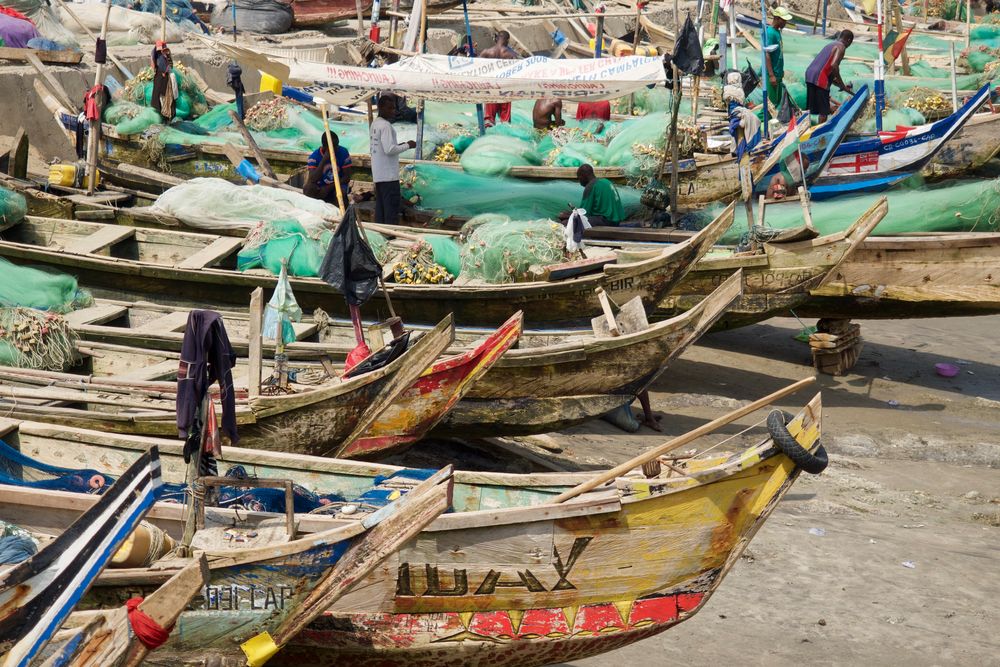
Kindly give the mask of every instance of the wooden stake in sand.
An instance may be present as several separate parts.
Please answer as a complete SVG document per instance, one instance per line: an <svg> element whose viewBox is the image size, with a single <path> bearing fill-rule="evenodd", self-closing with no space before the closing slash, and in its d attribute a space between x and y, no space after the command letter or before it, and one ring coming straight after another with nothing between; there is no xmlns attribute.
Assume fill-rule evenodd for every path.
<svg viewBox="0 0 1000 667"><path fill-rule="evenodd" d="M103 110L103 91L97 95L96 103L97 107L97 120L90 120L87 153L87 182L86 189L88 194L93 194L97 184L97 155L100 143L101 121ZM99 43L106 43L107 34L112 3L108 0ZM94 87L101 86L103 82L105 65L103 61L97 64Z"/></svg>
<svg viewBox="0 0 1000 667"><path fill-rule="evenodd" d="M815 382L815 377L808 377L716 419L633 458L611 469L603 472L554 498L552 503L561 503L594 489L656 458L685 445L719 428L804 388Z"/></svg>

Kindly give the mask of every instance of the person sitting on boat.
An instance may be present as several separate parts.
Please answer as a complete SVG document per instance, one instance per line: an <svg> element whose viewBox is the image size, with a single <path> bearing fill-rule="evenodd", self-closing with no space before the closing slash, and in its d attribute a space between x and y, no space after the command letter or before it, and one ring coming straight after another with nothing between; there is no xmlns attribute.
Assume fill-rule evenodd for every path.
<svg viewBox="0 0 1000 667"><path fill-rule="evenodd" d="M819 117L819 123L825 122L831 113L830 86L835 85L843 91L853 93L852 86L844 83L839 70L839 66L849 46L853 43L854 35L851 30L842 30L834 41L826 46L820 51L806 70L807 104L810 113Z"/></svg>
<svg viewBox="0 0 1000 667"><path fill-rule="evenodd" d="M767 189L767 198L773 200L782 200L786 198L787 194L787 187L784 176L780 173L772 176Z"/></svg>
<svg viewBox="0 0 1000 667"><path fill-rule="evenodd" d="M370 124L370 145L371 167L375 193L375 223L399 225L401 202L401 194L399 168L399 154L416 146L416 142L412 140L400 143L391 122L395 118L396 108L395 96L390 94L380 95L378 102L378 117Z"/></svg>
<svg viewBox="0 0 1000 667"><path fill-rule="evenodd" d="M501 30L496 35L494 45L482 51L478 56L482 58L501 59L517 59L521 57L509 46L510 34L507 30ZM501 123L511 123L511 102L505 103L486 103L485 108L485 127L493 127L498 116Z"/></svg>
<svg viewBox="0 0 1000 667"><path fill-rule="evenodd" d="M175 102L178 96L177 83L172 72L172 55L165 41L156 41L151 57L153 73L153 84L151 96L151 105L158 112L165 122L170 122L175 116Z"/></svg>
<svg viewBox="0 0 1000 667"><path fill-rule="evenodd" d="M533 108L533 124L536 130L549 130L555 127L560 127L566 125L562 117L562 101L557 98L543 98L536 101Z"/></svg>
<svg viewBox="0 0 1000 667"><path fill-rule="evenodd" d="M334 205L339 205L331 160L327 148L326 134L320 136L320 146L311 153L307 161L308 175L302 192L309 197L321 200ZM341 189L345 205L350 191L350 179L352 167L351 157L349 151L339 144L339 136L335 133L330 131L330 138L332 142L336 159L337 171L340 177Z"/></svg>
<svg viewBox="0 0 1000 667"><path fill-rule="evenodd" d="M772 11L773 17L771 26L767 26L762 41L762 45L766 42L765 57L768 99L776 108L780 108L784 91L783 77L784 71L783 46L781 31L793 17L788 9L782 6L778 6Z"/></svg>
<svg viewBox="0 0 1000 667"><path fill-rule="evenodd" d="M605 178L597 178L593 168L590 164L582 164L577 171L577 180L584 189L579 207L585 211L588 223L592 226L617 226L626 218L619 194L611 181ZM567 210L560 214L560 219L564 221L568 220L573 211Z"/></svg>

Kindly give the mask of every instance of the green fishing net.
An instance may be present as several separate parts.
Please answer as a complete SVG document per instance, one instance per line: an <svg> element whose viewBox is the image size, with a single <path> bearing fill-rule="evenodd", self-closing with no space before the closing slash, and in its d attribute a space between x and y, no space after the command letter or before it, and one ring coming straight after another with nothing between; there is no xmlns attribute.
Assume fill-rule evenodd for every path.
<svg viewBox="0 0 1000 667"><path fill-rule="evenodd" d="M262 268L277 276L280 272L282 261L287 262L288 275L297 277L316 276L332 234L329 230L314 230L312 236L298 221L290 219L262 222L252 230L248 236L244 247L237 255L237 267L241 272Z"/></svg>
<svg viewBox="0 0 1000 667"><path fill-rule="evenodd" d="M366 238L374 254L376 259L380 264L384 264L389 258L389 250L388 241L385 236L378 232L365 229Z"/></svg>
<svg viewBox="0 0 1000 667"><path fill-rule="evenodd" d="M512 136L494 135L487 135L474 140L462 154L460 161L463 169L471 174L488 175L497 175L508 174L513 166L537 166L542 164L542 158L535 149L535 144Z"/></svg>
<svg viewBox="0 0 1000 667"><path fill-rule="evenodd" d="M488 221L479 221L473 218L467 224L472 231L467 234L461 253L461 274L464 280L476 280L494 284L510 283L532 279L544 266L562 261L564 257L564 228L561 224L546 220L513 220L491 216Z"/></svg>
<svg viewBox="0 0 1000 667"><path fill-rule="evenodd" d="M885 236L905 233L922 232L997 231L1000 227L1000 179L984 181L978 180L952 181L933 188L907 189L894 189L886 193L853 196L811 203L811 214L814 225L821 234L829 234L844 230L883 195L888 197L889 209L887 215L873 230L872 235ZM767 207L765 219L767 226L776 229L794 228L803 224L800 202L796 201ZM746 229L745 225L736 224L723 236L722 243L737 243ZM699 223L706 224L721 211L722 206L714 206L698 214Z"/></svg>
<svg viewBox="0 0 1000 667"><path fill-rule="evenodd" d="M433 261L442 266L453 276L458 276L461 271L462 262L461 257L461 247L452 237L439 234L424 234L419 237L432 248L433 256Z"/></svg>
<svg viewBox="0 0 1000 667"><path fill-rule="evenodd" d="M17 265L0 257L0 308L22 307L64 313L93 304L93 298L87 291L80 289L76 279L69 275L43 269Z"/></svg>
<svg viewBox="0 0 1000 667"><path fill-rule="evenodd" d="M181 64L175 64L172 71L178 86L178 94L175 104L175 118L183 120L199 116L208 111L207 101L203 93L192 78L188 76L185 66ZM145 67L124 85L121 99L151 108L153 81L153 67Z"/></svg>
<svg viewBox="0 0 1000 667"><path fill-rule="evenodd" d="M27 205L24 196L17 192L4 188L0 188L0 222L7 223L15 223L23 220L27 212Z"/></svg>
<svg viewBox="0 0 1000 667"><path fill-rule="evenodd" d="M540 218L555 218L566 208L579 206L584 189L575 181L564 179L544 181L480 176L437 165L420 165L405 167L400 180L404 197L422 209L460 216L471 217L486 213L505 215L513 219L528 220ZM640 210L640 191L616 184L626 215L633 215Z"/></svg>

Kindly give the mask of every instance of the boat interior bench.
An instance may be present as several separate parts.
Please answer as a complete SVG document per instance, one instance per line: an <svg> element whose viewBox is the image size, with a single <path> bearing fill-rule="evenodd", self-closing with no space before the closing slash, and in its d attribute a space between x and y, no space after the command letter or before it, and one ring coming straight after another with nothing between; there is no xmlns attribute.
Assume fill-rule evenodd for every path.
<svg viewBox="0 0 1000 667"><path fill-rule="evenodd" d="M110 254L111 247L120 242L133 238L135 234L135 228L112 225L107 225L87 236L67 243L62 249L66 252L77 254L100 254L106 250Z"/></svg>

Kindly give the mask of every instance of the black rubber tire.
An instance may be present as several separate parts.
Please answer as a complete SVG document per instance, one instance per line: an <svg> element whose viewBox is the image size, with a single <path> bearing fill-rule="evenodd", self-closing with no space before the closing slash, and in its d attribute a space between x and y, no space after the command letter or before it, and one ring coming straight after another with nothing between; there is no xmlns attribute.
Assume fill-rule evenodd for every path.
<svg viewBox="0 0 1000 667"><path fill-rule="evenodd" d="M787 456L800 468L804 471L811 474L818 474L824 471L829 463L828 456L822 444L819 443L815 453L811 453L799 444L786 428L786 424L791 420L792 416L774 409L767 417L767 427L771 438L782 451Z"/></svg>

